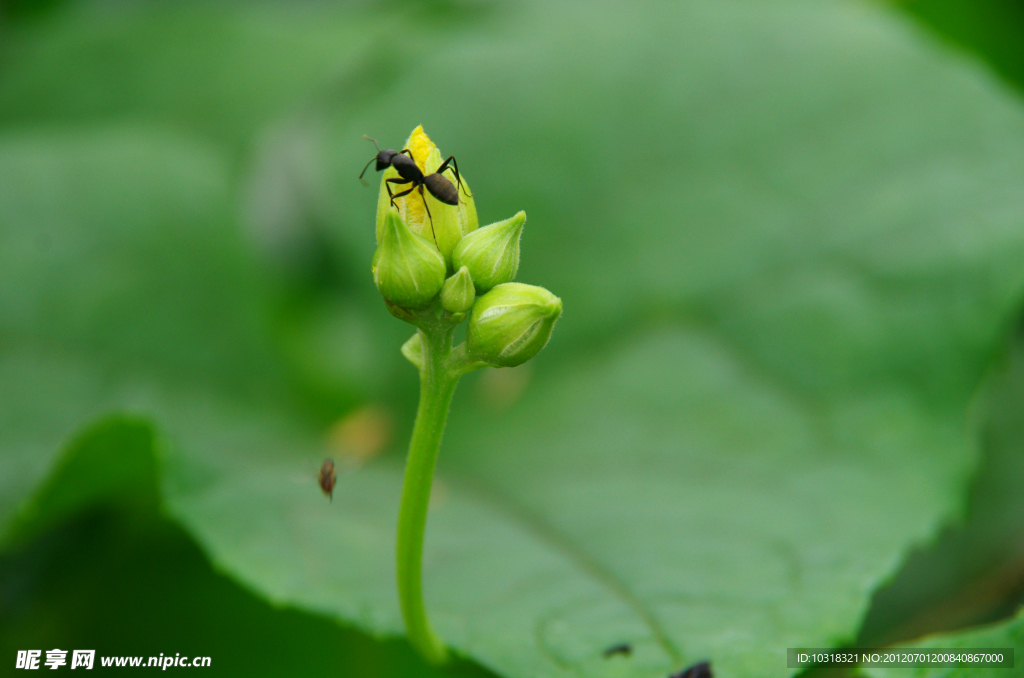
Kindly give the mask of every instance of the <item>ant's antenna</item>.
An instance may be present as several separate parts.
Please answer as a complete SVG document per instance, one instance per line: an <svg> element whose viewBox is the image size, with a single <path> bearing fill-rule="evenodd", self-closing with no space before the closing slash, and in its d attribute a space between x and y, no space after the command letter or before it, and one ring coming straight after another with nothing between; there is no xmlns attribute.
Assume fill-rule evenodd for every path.
<svg viewBox="0 0 1024 678"><path fill-rule="evenodd" d="M378 158L374 157L364 166L363 170L358 177L365 187L369 184L362 178L371 163L372 163Z"/></svg>
<svg viewBox="0 0 1024 678"><path fill-rule="evenodd" d="M368 186L367 182L363 179L363 177L370 164L377 160L380 152L379 146L376 139L371 138L364 134L363 137L364 139L369 140L373 142L378 152L378 156L376 156L369 161L364 167L358 178L364 186L364 187Z"/></svg>

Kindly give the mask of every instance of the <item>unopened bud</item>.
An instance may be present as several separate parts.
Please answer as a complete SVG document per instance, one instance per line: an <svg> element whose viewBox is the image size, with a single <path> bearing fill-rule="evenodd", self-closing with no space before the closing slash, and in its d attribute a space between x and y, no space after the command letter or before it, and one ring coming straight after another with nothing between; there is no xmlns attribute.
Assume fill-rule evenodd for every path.
<svg viewBox="0 0 1024 678"><path fill-rule="evenodd" d="M464 237L455 247L452 253L452 260L455 267L468 267L477 291L482 294L501 284L510 282L514 279L518 269L520 256L520 238L526 218L525 212L521 211L511 218L476 230Z"/></svg>
<svg viewBox="0 0 1024 678"><path fill-rule="evenodd" d="M512 367L522 364L537 354L549 341L555 323L562 311L562 301L544 288L518 283L506 283L499 285L479 298L473 306L467 331L467 344L470 355L476 359L498 367Z"/></svg>
<svg viewBox="0 0 1024 678"><path fill-rule="evenodd" d="M467 313L472 307L476 298L473 281L468 269L464 266L459 269L457 273L446 280L442 288L440 295L441 304L444 309L452 313Z"/></svg>
<svg viewBox="0 0 1024 678"><path fill-rule="evenodd" d="M384 226L372 263L374 281L378 289L388 302L399 307L416 309L426 307L440 290L444 282L446 270L445 262L433 244L411 232L395 210L390 210L384 220Z"/></svg>
<svg viewBox="0 0 1024 678"><path fill-rule="evenodd" d="M451 267L451 256L453 248L465 235L477 229L478 220L474 201L464 176L460 175L461 189L456 181L452 164L440 175L452 183L458 194L458 205L449 205L435 198L425 186L417 188L410 193L393 201L400 215L411 231L430 241L442 253L449 270L457 270L457 266ZM425 177L436 173L444 161L440 151L423 131L422 126L418 126L412 133L403 148L410 151L415 162ZM387 184L386 180L400 176L392 166L383 172L378 199L377 220L377 235L379 244L382 234L386 214L392 209L388 185L393 193L402 193L413 184Z"/></svg>

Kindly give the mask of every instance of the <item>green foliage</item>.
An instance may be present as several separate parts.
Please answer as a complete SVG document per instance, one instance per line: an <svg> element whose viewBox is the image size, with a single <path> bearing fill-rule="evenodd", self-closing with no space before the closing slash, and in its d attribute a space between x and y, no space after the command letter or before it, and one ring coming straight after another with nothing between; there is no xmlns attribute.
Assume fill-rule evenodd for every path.
<svg viewBox="0 0 1024 678"><path fill-rule="evenodd" d="M203 672L215 676L292 675L331 675L346 678L377 678L381 675L435 677L441 675L422 664L407 646L397 642L379 643L338 626L330 620L297 611L277 609L210 568L206 558L184 531L157 514L152 431L144 424L123 419L107 419L81 434L64 452L61 465L34 503L40 510L66 508L85 491L112 487L112 478L124 481L120 491L94 496L92 506L33 541L0 556L0 654L9 659L25 648L96 648L98 655L154 656L164 653L211 657L211 666ZM95 671L103 675L98 656Z"/></svg>
<svg viewBox="0 0 1024 678"><path fill-rule="evenodd" d="M719 676L782 675L785 646L831 646L855 639L874 592L897 571L904 556L963 511L979 439L965 414L1024 291L1024 118L1019 101L976 66L964 63L882 8L859 4L731 1L622 8L609 4L438 5L391 15L266 7L62 13L50 23L6 28L0 108L0 514L7 539L21 544L86 505L158 486L160 506L219 569L271 604L293 607L386 636L402 633L392 567L402 447L340 473L331 504L314 482L334 419L370 399L409 409L414 375L397 351L408 335L383 312L366 263L374 250L373 195L354 179L370 151L364 132L394 146L418 123L467 170L486 223L522 208L531 214L520 279L545 281L569 309L520 401L498 413L487 374L456 395L427 534L425 587L436 628L455 651L507 676L659 676L706 658ZM160 451L131 456L104 436L156 434ZM606 646L631 641L633 656L602 657Z"/></svg>
<svg viewBox="0 0 1024 678"><path fill-rule="evenodd" d="M317 98L332 98L323 85L341 77L350 86L358 86L363 78L387 74L379 62L371 73L356 70L366 52L373 50L374 37L394 24L394 19L326 9L316 13L289 12L280 7L237 7L227 3L175 3L165 7L140 8L114 13L94 10L58 14L43 31L31 25L6 33L0 58L19 67L6 70L0 86L0 119L8 125L48 123L95 124L128 117L145 119L148 123L189 129L219 141L248 146L267 121L302 108Z"/></svg>
<svg viewBox="0 0 1024 678"><path fill-rule="evenodd" d="M1024 5L1014 0L899 0L896 4L962 49L971 51L993 66L997 72L1020 88L1024 88Z"/></svg>
<svg viewBox="0 0 1024 678"><path fill-rule="evenodd" d="M910 554L898 575L877 594L856 643L862 647L875 647L940 631L948 631L991 622L1013 615L1024 601L1024 497L1018 489L1024 478L1024 420L1021 416L1021 404L1024 400L1024 350L1019 331L1009 355L996 366L976 400L973 415L979 422L984 455L970 491L969 513L963 519L948 526L937 540Z"/></svg>
<svg viewBox="0 0 1024 678"><path fill-rule="evenodd" d="M7 133L0 141L0 240L0 327L4 350L0 359L4 452L0 459L5 490L0 494L0 510L7 515L43 476L62 443L92 419L116 409L148 409L148 404L169 389L216 387L237 394L254 392L271 373L269 343L254 330L260 324L251 263L244 259L240 235L229 225L226 167L215 154L185 137L116 128L78 133Z"/></svg>

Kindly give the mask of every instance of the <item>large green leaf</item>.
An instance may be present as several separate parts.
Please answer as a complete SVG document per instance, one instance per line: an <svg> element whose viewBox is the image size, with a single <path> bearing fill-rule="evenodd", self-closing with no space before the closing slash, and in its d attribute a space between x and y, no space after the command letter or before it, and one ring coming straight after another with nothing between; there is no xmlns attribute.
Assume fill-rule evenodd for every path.
<svg viewBox="0 0 1024 678"><path fill-rule="evenodd" d="M470 177L484 221L528 210L521 280L547 285L564 298L567 312L522 404L496 413L480 398L457 397L427 539L427 597L439 630L455 649L509 676L661 676L706 657L720 676L783 675L786 645L820 646L852 640L873 590L893 571L909 545L926 539L960 507L974 452L963 413L1022 291L1024 114L990 79L942 53L878 8L838 4L731 2L621 8L612 5L510 6L476 31L407 61L395 87L363 91L339 108L334 239L350 261L370 261L374 194L360 190L353 176L370 151L360 133L399 140L419 121ZM23 499L63 439L96 414L123 407L150 414L165 440L163 488L169 509L222 569L272 600L343 619L378 634L402 633L390 567L401 462L393 455L343 474L329 504L312 478L327 447L325 430L289 394L260 316L262 292L232 231L223 159L183 137L123 136L123 130L98 139L2 139L8 180L34 188L4 192L0 322L4 340L5 466L4 511ZM86 243L45 267L24 259L38 222L57 226L54 242ZM633 642L633 656L602 658L607 645Z"/></svg>
<svg viewBox="0 0 1024 678"><path fill-rule="evenodd" d="M446 153L457 153L485 221L528 209L520 280L549 285L568 309L523 406L498 414L459 398L441 461L442 494L430 520L426 561L427 598L440 632L456 649L507 675L661 675L707 657L721 676L784 674L784 647L852 641L872 591L892 572L909 545L928 539L963 503L974 450L964 418L968 402L1022 290L1024 116L995 83L930 46L913 30L870 7L698 2L625 12L606 6L533 8L410 68L392 96L385 97L340 132L339 159L365 156L359 131L399 140L407 132L411 108ZM354 620L377 633L401 633L390 567L400 464L390 458L340 478L333 505L324 503L312 481L324 434L297 430L267 413L239 420L230 439L184 423L168 463L170 505L220 565L276 600ZM341 244L371 252L366 211L347 162L339 173ZM603 659L601 650L624 640L635 645L631 658Z"/></svg>

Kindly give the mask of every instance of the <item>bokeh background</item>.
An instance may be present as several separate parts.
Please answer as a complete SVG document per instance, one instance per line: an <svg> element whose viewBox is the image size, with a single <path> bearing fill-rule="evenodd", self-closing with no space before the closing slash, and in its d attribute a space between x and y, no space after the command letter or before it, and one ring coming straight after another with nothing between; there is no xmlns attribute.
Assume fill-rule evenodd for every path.
<svg viewBox="0 0 1024 678"><path fill-rule="evenodd" d="M857 156L858 142L829 143L829 119L837 125L895 84L843 75L841 52L832 64L791 75L820 18L798 3L765 3L740 34L676 32L675 14L656 3L638 6L628 22L601 4L464 2L133 2L74 0L0 2L0 266L0 349L18 359L6 364L0 490L4 520L35 492L49 509L8 531L0 562L0 666L27 646L98 647L107 655L187 651L214 657L210 675L487 676L470 662L442 672L422 664L402 639L378 640L330 618L272 603L211 563L201 546L161 506L149 455L153 423L130 414L94 422L112 409L108 386L138 372L166 384L213 384L243 406L280 399L326 436L328 450L357 464L402 453L415 405L415 375L396 350L410 332L386 313L369 275L376 187L362 188L355 175L374 152L364 133L395 149L421 123L446 155L453 152L474 189L482 224L528 211L520 280L547 286L565 299L566 316L535 365L465 379L454 408L470 399L498 417L525 395L536 375L572 360L584 366L680 317L728 323L729 316L700 293L728 279L731 266L755 268L766 250L781 261L793 240L774 231L814 232L819 222L843 221L850 206L822 194L878 165L901 167L900 153L949 147L952 157L982 157L997 133L973 147L943 130L985 117L985 103L968 102L939 121L916 109L880 109L879 116L903 117L889 129L891 154ZM1002 336L991 352L949 366L950 382L973 381L992 405L976 408L982 454L965 518L913 552L875 597L856 638L865 644L897 641L1007 617L1024 601L1024 454L1024 367L1015 333L1017 284L993 282ZM946 94L929 69L940 63L996 101L993 128L1024 102L1024 5L1010 0L912 0L876 6L930 55L905 57L920 74L922 104L932 97L973 98L972 86ZM57 355L90 355L90 368L70 384L44 375L78 369L34 362L24 349L44 342ZM973 172L977 200L1010 205L995 161ZM773 154L748 151L787 142L790 133L812 138L786 168L763 164ZM725 225L752 209L764 215L764 232L737 235ZM75 439L93 461L80 467L53 461ZM893 188L893 204L928 202L910 181ZM687 230L688 210L697 203L709 228ZM734 156L721 159L721 138L736 128ZM820 102L838 102L834 115L811 116ZM747 65L751 79L715 80ZM904 144L901 131L919 124L926 131ZM825 95L811 85L832 74ZM1024 228L1024 213L1005 219ZM954 209L936 197L935 212Z"/></svg>

